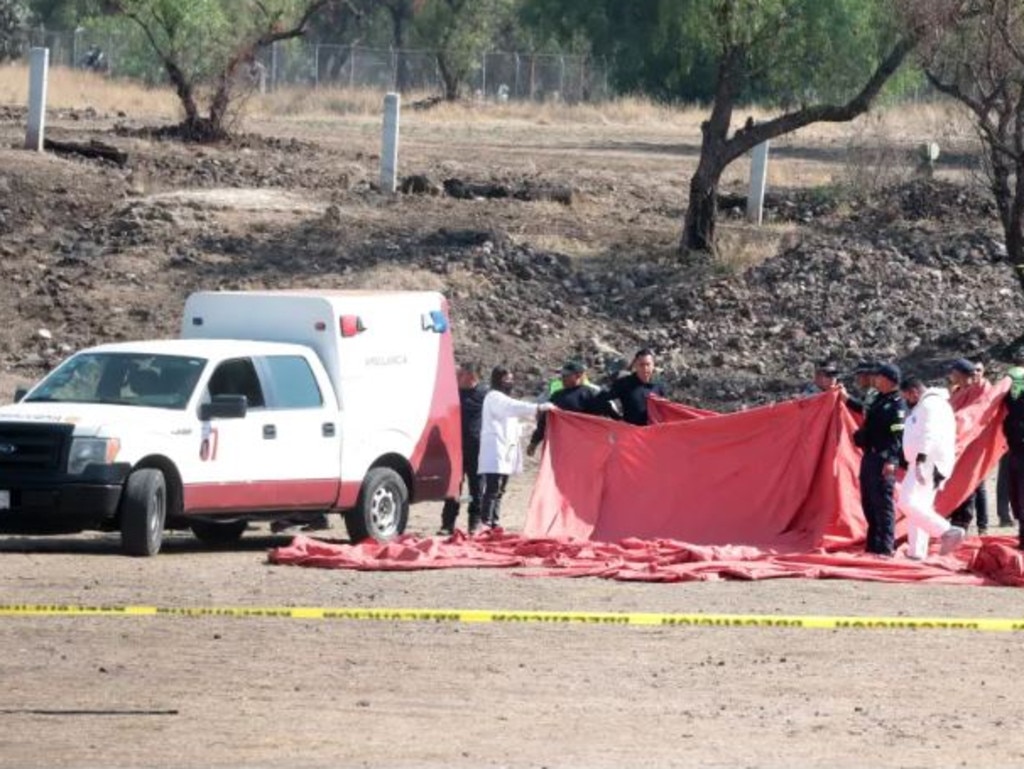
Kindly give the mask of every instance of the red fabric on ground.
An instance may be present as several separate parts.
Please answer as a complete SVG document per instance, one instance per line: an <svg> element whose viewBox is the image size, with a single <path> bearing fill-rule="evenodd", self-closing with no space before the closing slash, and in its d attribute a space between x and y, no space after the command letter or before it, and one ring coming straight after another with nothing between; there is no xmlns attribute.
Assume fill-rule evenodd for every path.
<svg viewBox="0 0 1024 769"><path fill-rule="evenodd" d="M969 540L955 555L916 562L900 556L888 560L862 554L864 527L857 479L860 453L851 440L856 423L836 392L823 394L732 414L717 414L656 399L649 406L658 424L645 428L577 414L555 411L548 415L547 438L523 536L497 531L471 539L459 534L447 540L404 538L384 544L337 545L299 537L290 546L270 551L271 562L333 568L406 570L459 567L542 567L529 575L603 577L624 580L667 581L801 577L981 584L1024 585L1024 564L1012 538ZM1001 432L1005 384L975 391L957 412L959 457L953 474L937 503L940 513L952 511L994 467L1005 447Z"/></svg>
<svg viewBox="0 0 1024 769"><path fill-rule="evenodd" d="M1011 538L970 539L954 554L943 557L934 555L924 562L911 561L900 555L888 560L855 552L827 552L821 548L802 553L773 553L746 546L699 546L668 539L626 539L618 543L533 539L498 530L470 538L458 532L448 539L419 539L408 537L386 544L369 541L356 545L322 542L300 535L289 545L269 551L268 559L276 564L361 570L420 570L459 567L518 567L531 570L514 572L521 577L595 577L625 581L662 582L707 581L726 579L751 580L778 578L851 579L880 582L927 582L933 584L990 585L1024 585L1024 568L1021 553L1013 549Z"/></svg>

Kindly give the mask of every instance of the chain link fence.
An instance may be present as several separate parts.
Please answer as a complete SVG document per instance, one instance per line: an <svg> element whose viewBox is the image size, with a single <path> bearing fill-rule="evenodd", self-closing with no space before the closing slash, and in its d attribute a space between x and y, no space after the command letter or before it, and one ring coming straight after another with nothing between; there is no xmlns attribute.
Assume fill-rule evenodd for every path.
<svg viewBox="0 0 1024 769"><path fill-rule="evenodd" d="M292 40L279 42L261 52L254 72L262 89L268 92L284 87L333 88L362 88L421 93L444 93L436 52L428 50L398 50ZM610 97L607 66L601 61L579 55L484 52L477 55L464 85L466 95L494 101L516 100L580 102L600 101ZM136 39L110 33L100 33L82 28L72 31L32 30L26 47L37 46L50 48L50 65L92 69L120 77L136 78L152 84L165 81L162 67L156 57Z"/></svg>

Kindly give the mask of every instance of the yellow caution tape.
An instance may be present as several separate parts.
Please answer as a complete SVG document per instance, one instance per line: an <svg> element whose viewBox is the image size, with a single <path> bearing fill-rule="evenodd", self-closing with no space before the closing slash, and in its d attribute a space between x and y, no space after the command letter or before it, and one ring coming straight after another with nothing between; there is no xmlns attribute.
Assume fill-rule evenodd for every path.
<svg viewBox="0 0 1024 769"><path fill-rule="evenodd" d="M518 611L458 609L348 608L285 607L180 607L92 605L46 605L16 604L0 606L0 616L89 616L273 618L309 620L350 620L520 624L627 625L632 626L797 628L835 630L964 630L990 632L1024 632L1024 618L956 618L770 615L682 613Z"/></svg>

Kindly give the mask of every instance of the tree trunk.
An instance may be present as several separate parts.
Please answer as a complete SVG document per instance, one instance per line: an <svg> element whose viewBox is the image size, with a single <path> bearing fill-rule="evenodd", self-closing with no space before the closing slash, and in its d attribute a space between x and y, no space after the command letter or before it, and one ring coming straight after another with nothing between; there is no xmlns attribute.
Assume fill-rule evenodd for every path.
<svg viewBox="0 0 1024 769"><path fill-rule="evenodd" d="M683 255L696 252L713 253L714 241L717 212L717 193L722 173L729 162L727 141L734 105L737 81L737 58L727 54L720 63L715 97L710 118L701 124L702 142L699 164L690 182L689 196L680 248Z"/></svg>
<svg viewBox="0 0 1024 769"><path fill-rule="evenodd" d="M395 66L395 89L400 93L404 93L408 90L410 79L405 49L405 12L403 8L391 9L392 21L392 36L396 59Z"/></svg>
<svg viewBox="0 0 1024 769"><path fill-rule="evenodd" d="M711 253L714 249L716 220L717 216L717 194L721 176L724 166L702 149L700 165L690 180L688 205L686 212L682 246L684 253L699 252Z"/></svg>
<svg viewBox="0 0 1024 769"><path fill-rule="evenodd" d="M1015 275L1024 291L1024 157L1018 156L1016 160L1016 174L1013 199L1009 206L1009 213L1004 225L1004 231L1008 260L1013 267Z"/></svg>
<svg viewBox="0 0 1024 769"><path fill-rule="evenodd" d="M185 124L199 120L199 109L197 104L193 85L188 79L176 62L165 56L163 60L165 70L173 86L185 113Z"/></svg>
<svg viewBox="0 0 1024 769"><path fill-rule="evenodd" d="M436 56L438 67L443 84L444 92L444 97L446 101L457 101L459 97L460 81L453 69L448 63L447 59L443 52L438 52Z"/></svg>

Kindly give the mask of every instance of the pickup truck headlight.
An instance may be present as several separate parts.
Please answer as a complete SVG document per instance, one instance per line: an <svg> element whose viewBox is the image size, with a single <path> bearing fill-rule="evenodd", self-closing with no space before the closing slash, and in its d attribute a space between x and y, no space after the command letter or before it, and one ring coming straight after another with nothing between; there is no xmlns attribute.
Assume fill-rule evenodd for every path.
<svg viewBox="0 0 1024 769"><path fill-rule="evenodd" d="M89 464L111 464L115 460L120 448L120 441L116 438L73 438L68 460L67 472L74 475L81 474Z"/></svg>

